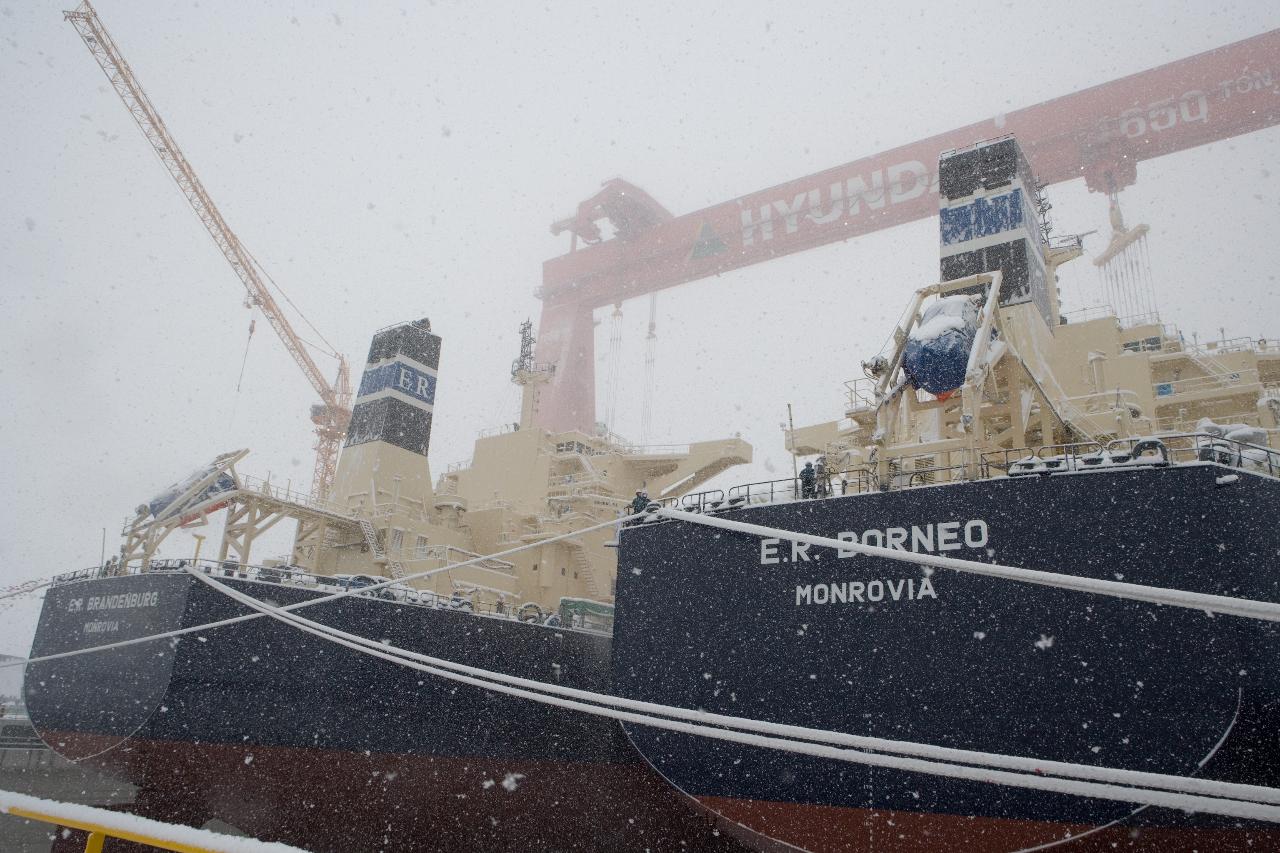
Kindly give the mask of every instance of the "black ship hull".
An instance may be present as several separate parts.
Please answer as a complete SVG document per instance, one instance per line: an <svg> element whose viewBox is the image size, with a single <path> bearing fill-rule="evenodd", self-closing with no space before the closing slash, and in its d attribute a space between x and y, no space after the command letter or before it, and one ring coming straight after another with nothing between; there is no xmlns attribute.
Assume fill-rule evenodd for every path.
<svg viewBox="0 0 1280 853"><path fill-rule="evenodd" d="M357 653L264 618L171 639L28 666L25 692L33 723L45 741L64 756L103 768L140 786L134 812L197 826L216 818L260 838L289 842L311 850L466 850L727 849L710 821L641 762L616 723L451 682ZM354 596L303 611L320 622L419 652L505 673L609 693L608 636ZM39 656L198 625L248 612L238 604L183 573L155 573L56 585L48 595L32 652ZM306 589L247 581L229 581L254 596L281 606L319 594Z"/></svg>
<svg viewBox="0 0 1280 853"><path fill-rule="evenodd" d="M1274 665L1280 641L1276 625L924 567L916 564L814 548L683 522L630 527L622 533L613 665L619 691L632 698L821 729L1003 754L1273 786L1280 784L1280 691ZM1211 464L990 480L733 510L722 517L777 528L1000 564L1266 601L1280 601L1280 482ZM1278 849L1280 835L1272 825L868 766L745 746L626 724L635 745L665 777L764 850L786 843L812 850L1017 850L1062 844L1062 849Z"/></svg>

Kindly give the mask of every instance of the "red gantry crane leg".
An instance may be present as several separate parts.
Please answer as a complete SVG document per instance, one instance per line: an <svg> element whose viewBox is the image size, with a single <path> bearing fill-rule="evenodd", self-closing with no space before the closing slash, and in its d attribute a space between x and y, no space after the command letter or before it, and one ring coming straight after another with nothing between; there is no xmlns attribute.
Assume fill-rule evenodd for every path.
<svg viewBox="0 0 1280 853"><path fill-rule="evenodd" d="M333 386L326 380L265 285L259 267L224 220L89 2L85 0L73 11L65 12L64 17L75 27L111 84L246 289L249 304L259 308L323 402L312 406L311 418L316 427L317 439L312 495L319 498L326 498L333 482L339 448L351 416L352 391L347 363L339 353L331 353L339 362L337 378Z"/></svg>
<svg viewBox="0 0 1280 853"><path fill-rule="evenodd" d="M1037 177L1047 184L1083 177L1092 191L1113 192L1134 182L1137 162L1280 124L1280 29L936 136L675 218L641 189L621 180L608 181L598 194L580 205L576 215L552 225L553 234L568 230L573 236L569 253L544 262L538 360L555 365L553 379L545 386L540 425L554 430L591 429L595 420L595 399L593 310L641 295L937 214L937 164L940 153L1006 134L1016 135ZM608 218L617 233L604 241L597 221Z"/></svg>

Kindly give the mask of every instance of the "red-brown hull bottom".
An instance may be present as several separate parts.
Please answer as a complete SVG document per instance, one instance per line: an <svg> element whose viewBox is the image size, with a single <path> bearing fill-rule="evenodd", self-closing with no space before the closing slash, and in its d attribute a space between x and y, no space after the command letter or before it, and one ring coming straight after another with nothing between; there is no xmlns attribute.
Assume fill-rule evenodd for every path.
<svg viewBox="0 0 1280 853"><path fill-rule="evenodd" d="M723 820L725 828L762 849L784 849L787 845L818 853L913 853L963 851L967 853L1009 853L1031 849L1050 849L1073 853L1107 853L1147 851L1151 853L1226 853L1280 850L1280 829L1253 824L1247 827L1210 829L1138 827L1120 824L1106 828L1047 822L772 802L748 801L714 797L699 797L698 802ZM765 836L757 840L748 839L751 834ZM741 825L737 830L728 828L730 823Z"/></svg>
<svg viewBox="0 0 1280 853"><path fill-rule="evenodd" d="M523 762L484 757L463 759L416 755L358 754L329 750L134 740L98 756L91 762L141 785L136 803L127 810L163 821L199 826L217 818L255 837L297 845L311 851L473 851L480 850L631 851L741 851L741 847L718 830L713 820L642 764L608 764ZM46 733L46 739L67 754L87 755L108 747L113 739L74 733ZM56 849L79 850L72 835ZM136 849L119 843L108 851Z"/></svg>

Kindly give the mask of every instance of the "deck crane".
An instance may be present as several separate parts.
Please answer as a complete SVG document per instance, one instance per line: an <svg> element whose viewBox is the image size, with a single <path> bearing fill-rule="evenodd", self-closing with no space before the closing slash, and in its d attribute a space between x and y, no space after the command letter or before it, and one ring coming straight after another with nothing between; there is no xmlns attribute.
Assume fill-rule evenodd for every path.
<svg viewBox="0 0 1280 853"><path fill-rule="evenodd" d="M348 365L339 352L328 353L339 361L336 381L330 385L285 316L263 280L266 275L223 218L88 0L84 0L74 11L64 12L64 16L76 29L115 90L246 289L248 305L260 309L323 402L311 406L311 420L315 425L317 438L312 497L326 498L333 482L339 448L351 416L352 393Z"/></svg>

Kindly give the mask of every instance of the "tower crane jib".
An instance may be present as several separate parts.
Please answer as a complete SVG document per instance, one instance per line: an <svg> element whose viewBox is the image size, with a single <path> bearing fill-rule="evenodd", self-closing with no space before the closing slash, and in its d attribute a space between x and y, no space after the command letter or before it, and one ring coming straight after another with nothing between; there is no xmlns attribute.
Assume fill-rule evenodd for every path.
<svg viewBox="0 0 1280 853"><path fill-rule="evenodd" d="M75 28L137 124L247 291L250 304L259 308L323 402L311 410L317 433L317 454L312 489L316 496L325 496L332 484L338 450L351 413L351 391L347 365L341 355L335 354L339 361L338 379L332 386L325 378L266 286L255 262L225 221L172 136L90 3L85 0L73 11L64 12L64 16Z"/></svg>

